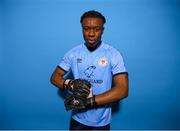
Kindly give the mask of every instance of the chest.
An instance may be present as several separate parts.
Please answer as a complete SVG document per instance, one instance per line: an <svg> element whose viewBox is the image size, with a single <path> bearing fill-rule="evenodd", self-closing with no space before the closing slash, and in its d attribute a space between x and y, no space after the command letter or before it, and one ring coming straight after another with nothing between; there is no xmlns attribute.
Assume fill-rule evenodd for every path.
<svg viewBox="0 0 180 131"><path fill-rule="evenodd" d="M94 75L99 76L98 74L102 74L104 72L110 72L111 68L111 64L110 55L108 53L104 52L100 52L98 53L80 53L74 56L72 65L73 69L73 72L83 75L84 75L88 78L92 78Z"/></svg>

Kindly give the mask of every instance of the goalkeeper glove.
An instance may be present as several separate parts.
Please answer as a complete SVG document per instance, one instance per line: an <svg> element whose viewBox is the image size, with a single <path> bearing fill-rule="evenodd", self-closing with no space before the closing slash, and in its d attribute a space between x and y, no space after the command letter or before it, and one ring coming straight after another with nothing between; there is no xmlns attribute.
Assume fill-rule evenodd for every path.
<svg viewBox="0 0 180 131"><path fill-rule="evenodd" d="M86 80L82 79L76 79L74 80L68 79L64 81L63 87L64 89L68 89L70 91L74 94L76 95L80 95L86 97L87 99L87 97L90 93L91 84Z"/></svg>
<svg viewBox="0 0 180 131"><path fill-rule="evenodd" d="M95 96L88 98L85 99L85 98L79 95L71 95L66 97L64 102L66 110L69 111L67 110L78 109L83 109L96 106L95 97Z"/></svg>

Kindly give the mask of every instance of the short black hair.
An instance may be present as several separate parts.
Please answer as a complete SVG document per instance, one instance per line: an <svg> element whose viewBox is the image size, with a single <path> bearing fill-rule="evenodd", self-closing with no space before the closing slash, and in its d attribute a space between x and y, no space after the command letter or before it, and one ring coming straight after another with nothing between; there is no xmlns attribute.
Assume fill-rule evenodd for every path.
<svg viewBox="0 0 180 131"><path fill-rule="evenodd" d="M107 23L106 22L106 20L104 16L99 12L94 10L91 10L86 12L81 16L80 23L82 24L84 18L99 18L103 20L103 24Z"/></svg>

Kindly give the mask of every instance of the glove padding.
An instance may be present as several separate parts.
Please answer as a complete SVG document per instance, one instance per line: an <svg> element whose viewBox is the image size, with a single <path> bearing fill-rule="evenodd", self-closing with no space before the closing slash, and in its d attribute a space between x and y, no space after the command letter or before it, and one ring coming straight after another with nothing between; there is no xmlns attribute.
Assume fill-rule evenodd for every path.
<svg viewBox="0 0 180 131"><path fill-rule="evenodd" d="M90 93L91 84L86 80L82 79L76 79L74 80L67 80L69 81L67 85L65 85L65 88L70 90L68 91L70 91L75 95L80 95L86 98L87 98L87 97Z"/></svg>
<svg viewBox="0 0 180 131"><path fill-rule="evenodd" d="M90 98L84 98L83 96L79 95L68 95L70 96L66 96L65 101L64 100L65 107L68 112L68 110L77 109L84 109L88 107L91 107L95 105L95 96L94 96Z"/></svg>
<svg viewBox="0 0 180 131"><path fill-rule="evenodd" d="M90 93L91 84L86 80L78 79L76 79L72 82L74 83L73 87L74 85L74 95L80 95L86 98L87 98Z"/></svg>

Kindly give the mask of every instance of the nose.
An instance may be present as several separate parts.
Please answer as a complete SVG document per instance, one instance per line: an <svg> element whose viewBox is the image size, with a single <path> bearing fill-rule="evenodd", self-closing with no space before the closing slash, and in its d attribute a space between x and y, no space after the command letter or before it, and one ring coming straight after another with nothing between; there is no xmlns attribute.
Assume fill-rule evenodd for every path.
<svg viewBox="0 0 180 131"><path fill-rule="evenodd" d="M89 37L94 37L95 35L95 33L93 29L90 29L89 34L88 33Z"/></svg>

